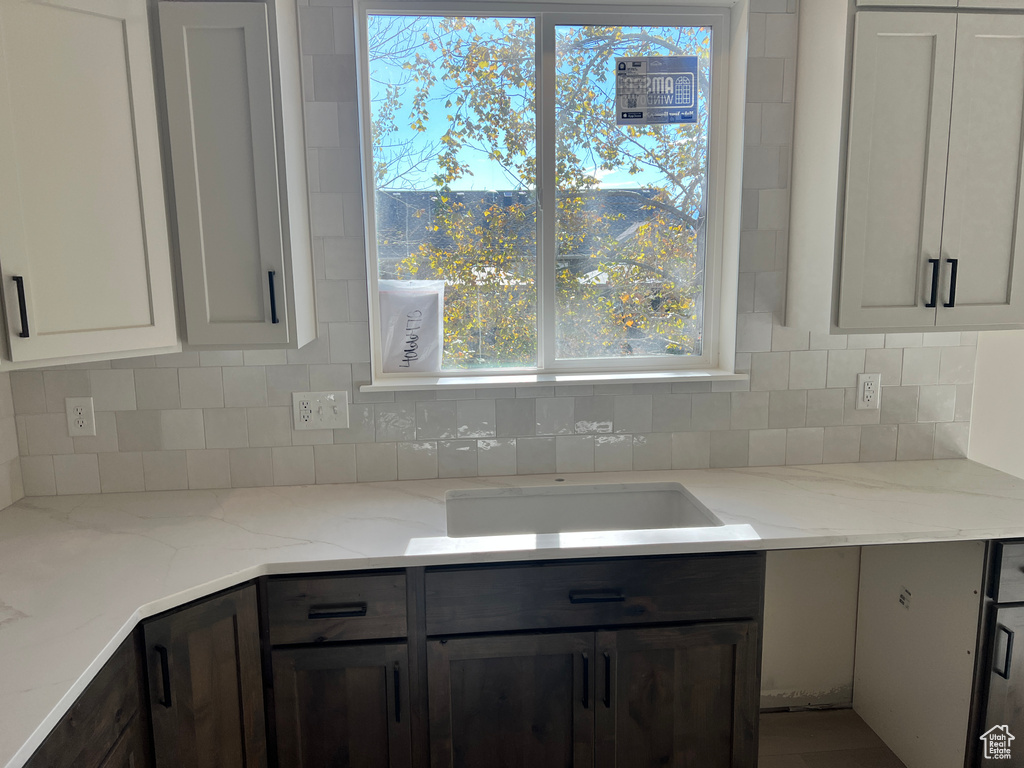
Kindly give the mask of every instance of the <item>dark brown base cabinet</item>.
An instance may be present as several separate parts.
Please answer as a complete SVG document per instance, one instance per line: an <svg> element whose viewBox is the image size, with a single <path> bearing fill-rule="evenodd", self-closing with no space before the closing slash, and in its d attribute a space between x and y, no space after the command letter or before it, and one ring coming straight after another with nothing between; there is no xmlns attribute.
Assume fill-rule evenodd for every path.
<svg viewBox="0 0 1024 768"><path fill-rule="evenodd" d="M124 641L28 761L27 768L151 768L148 720L141 708L142 696L141 657L134 634Z"/></svg>
<svg viewBox="0 0 1024 768"><path fill-rule="evenodd" d="M144 623L152 729L157 768L261 768L267 765L263 690L256 586L250 585L208 599Z"/></svg>
<svg viewBox="0 0 1024 768"><path fill-rule="evenodd" d="M412 764L407 650L404 643L323 647L284 648L273 650L273 685L276 720L277 764L282 767L345 766L364 768L409 768Z"/></svg>
<svg viewBox="0 0 1024 768"><path fill-rule="evenodd" d="M765 559L763 553L720 554L427 568L305 576L267 577L146 620L116 653L29 762L29 768L487 768L494 766L581 768L756 768L760 643Z"/></svg>

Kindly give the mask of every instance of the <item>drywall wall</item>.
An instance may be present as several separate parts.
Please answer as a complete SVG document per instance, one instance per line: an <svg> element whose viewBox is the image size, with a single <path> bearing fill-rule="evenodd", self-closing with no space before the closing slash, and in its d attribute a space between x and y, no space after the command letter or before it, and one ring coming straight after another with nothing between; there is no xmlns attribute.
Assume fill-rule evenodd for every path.
<svg viewBox="0 0 1024 768"><path fill-rule="evenodd" d="M968 457L974 460L1018 477L1024 477L1024 398L1021 393L1024 382L1024 330L983 332L979 334L975 375L973 414L970 435Z"/></svg>
<svg viewBox="0 0 1024 768"><path fill-rule="evenodd" d="M824 549L777 551L767 553L762 667L761 708L800 707L848 707L852 702L860 547Z"/></svg>

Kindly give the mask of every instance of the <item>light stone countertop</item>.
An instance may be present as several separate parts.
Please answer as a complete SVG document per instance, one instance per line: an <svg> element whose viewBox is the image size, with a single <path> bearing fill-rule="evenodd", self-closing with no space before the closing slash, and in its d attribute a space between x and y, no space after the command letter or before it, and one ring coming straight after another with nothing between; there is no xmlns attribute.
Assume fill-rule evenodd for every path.
<svg viewBox="0 0 1024 768"><path fill-rule="evenodd" d="M469 562L818 547L1024 536L1024 481L966 460L560 475L569 484L677 481L724 522L724 528L447 539L444 500L445 490L550 484L555 476L449 479L344 485L27 498L0 512L0 766L20 768L139 620L261 575Z"/></svg>

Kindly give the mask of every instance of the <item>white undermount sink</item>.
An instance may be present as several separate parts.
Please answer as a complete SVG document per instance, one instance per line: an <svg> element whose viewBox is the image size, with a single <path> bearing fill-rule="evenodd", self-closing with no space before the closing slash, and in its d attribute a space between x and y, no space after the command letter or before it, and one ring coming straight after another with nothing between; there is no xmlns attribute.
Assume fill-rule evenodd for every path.
<svg viewBox="0 0 1024 768"><path fill-rule="evenodd" d="M451 538L524 534L548 534L572 532L722 527L722 522L694 498L681 484L672 482L575 485L554 482L545 486L493 488L474 490L455 490L446 492L447 533Z"/></svg>

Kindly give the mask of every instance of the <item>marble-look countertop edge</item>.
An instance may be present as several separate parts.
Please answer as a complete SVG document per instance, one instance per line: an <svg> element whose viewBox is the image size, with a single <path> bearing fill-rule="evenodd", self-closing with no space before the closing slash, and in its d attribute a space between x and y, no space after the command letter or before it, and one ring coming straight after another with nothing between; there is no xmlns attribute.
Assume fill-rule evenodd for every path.
<svg viewBox="0 0 1024 768"><path fill-rule="evenodd" d="M119 627L56 703L3 765L7 768L21 768L110 657L140 622L163 612L264 576L519 561L817 548L963 540L981 540L1024 536L1024 482L963 459L941 462L909 462L882 466L873 474L869 465L848 465L683 472L616 473L606 476L625 483L632 477L647 480L682 479L686 474L706 482L686 486L729 524L761 527L763 534L741 539L679 541L566 549L558 547L381 554L352 554L334 558L289 560L268 549L265 560L145 601L121 621ZM770 512L759 514L756 520L716 509L715 490L727 487L730 473L756 485L758 478L783 485L790 494L797 485L809 483L813 487L796 489L811 501L850 500L860 493L905 495L908 506L918 505L925 494L933 504L937 495L989 496L972 488L958 489L955 477L948 488L922 488L900 478L923 473L927 476L935 465L970 479L996 483L1004 493L997 498L1012 504L1014 521L1004 523L989 520L984 524L914 526L911 520L899 529L873 530L869 521L864 530L842 532L835 528L800 527L789 520L777 525ZM43 513L56 509L70 518L76 511L104 511L162 502L157 494L127 494L76 498L83 501L28 499L14 506ZM530 484L530 478L519 477L424 481L419 486L412 482L399 492L443 511L443 489ZM231 492L211 492L217 513L224 514ZM269 500L294 496L287 488L260 489ZM568 480L608 482L596 475L564 475ZM388 494L402 483L370 484ZM423 529L422 521L398 520L394 524ZM353 494L372 497L374 491L360 488ZM105 625L113 627L118 618L108 617ZM765 498L764 509L769 510L775 502ZM0 653L5 644L0 632ZM366 517L376 523L385 518ZM975 522L956 519L957 524Z"/></svg>

